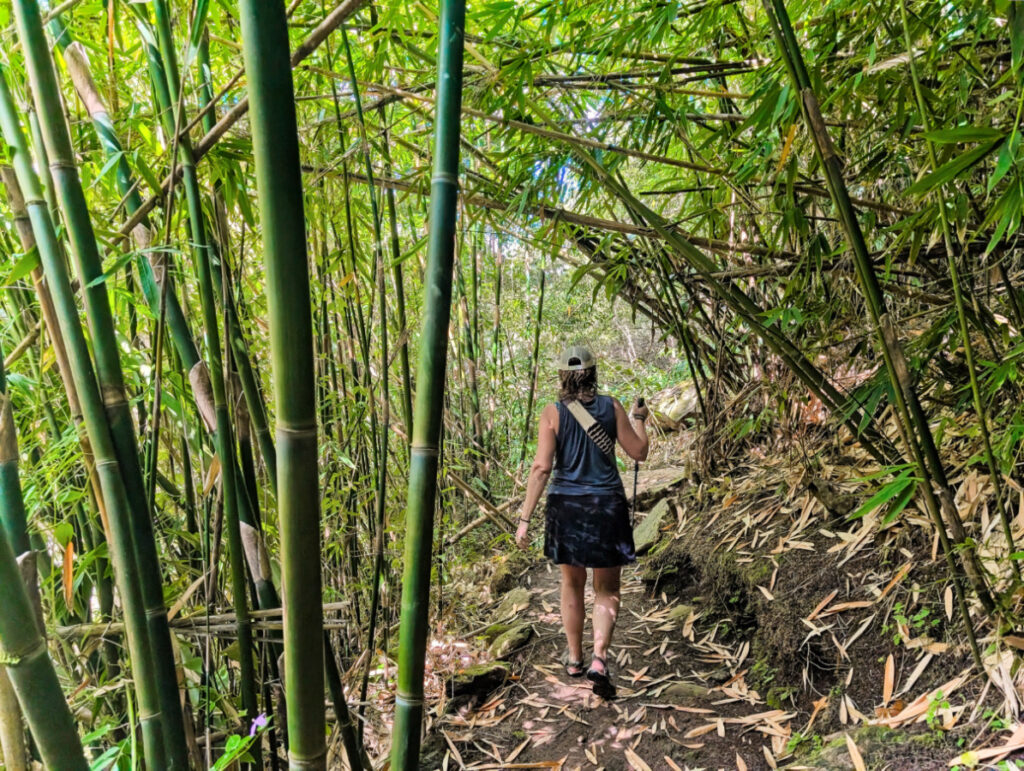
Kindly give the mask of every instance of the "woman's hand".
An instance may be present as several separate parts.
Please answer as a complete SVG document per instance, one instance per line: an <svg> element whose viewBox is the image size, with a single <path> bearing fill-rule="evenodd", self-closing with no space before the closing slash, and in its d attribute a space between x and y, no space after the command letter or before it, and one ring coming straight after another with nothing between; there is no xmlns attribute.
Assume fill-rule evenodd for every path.
<svg viewBox="0 0 1024 771"><path fill-rule="evenodd" d="M632 407L630 417L635 420L644 421L649 415L649 411L645 404L636 403Z"/></svg>
<svg viewBox="0 0 1024 771"><path fill-rule="evenodd" d="M519 525L517 529L515 538L517 546L524 551L529 547L530 542L528 534L528 521L520 520Z"/></svg>

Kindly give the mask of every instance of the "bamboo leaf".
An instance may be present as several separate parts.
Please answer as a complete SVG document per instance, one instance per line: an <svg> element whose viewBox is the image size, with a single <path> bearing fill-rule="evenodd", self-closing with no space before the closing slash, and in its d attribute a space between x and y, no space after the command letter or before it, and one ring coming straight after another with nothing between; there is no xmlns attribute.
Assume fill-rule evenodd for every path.
<svg viewBox="0 0 1024 771"><path fill-rule="evenodd" d="M879 490L849 517L850 521L861 518L883 505L887 503L916 482L915 478L911 477L911 469L905 469L900 475L885 485Z"/></svg>
<svg viewBox="0 0 1024 771"><path fill-rule="evenodd" d="M959 126L954 128L934 130L922 133L923 137L937 143L948 144L952 143L983 142L988 142L1001 139L1005 136L1004 132L990 127Z"/></svg>
<svg viewBox="0 0 1024 771"><path fill-rule="evenodd" d="M33 249L23 254L14 265L4 282L7 287L21 280L31 273L40 263L39 253L37 249Z"/></svg>
<svg viewBox="0 0 1024 771"><path fill-rule="evenodd" d="M113 260L108 262L107 266L101 274L87 284L87 288L92 288L104 283L110 278L114 276L135 258L136 254L133 250L120 255Z"/></svg>
<svg viewBox="0 0 1024 771"><path fill-rule="evenodd" d="M962 155L958 155L948 162L923 178L906 190L907 195L918 196L928 193L953 179L961 173L971 168L980 162L998 146L1002 143L1002 138L994 141L989 141Z"/></svg>

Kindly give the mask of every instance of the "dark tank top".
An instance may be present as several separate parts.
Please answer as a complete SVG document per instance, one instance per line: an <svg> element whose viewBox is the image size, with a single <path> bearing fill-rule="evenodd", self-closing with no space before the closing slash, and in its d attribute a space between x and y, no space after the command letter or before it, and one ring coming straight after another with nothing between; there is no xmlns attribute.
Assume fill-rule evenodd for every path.
<svg viewBox="0 0 1024 771"><path fill-rule="evenodd" d="M567 495L589 495L624 491L615 459L604 453L586 433L567 407L558 401L559 426L557 435L554 468L548 492ZM617 436L617 430L613 398L599 394L592 402L582 404L614 441Z"/></svg>

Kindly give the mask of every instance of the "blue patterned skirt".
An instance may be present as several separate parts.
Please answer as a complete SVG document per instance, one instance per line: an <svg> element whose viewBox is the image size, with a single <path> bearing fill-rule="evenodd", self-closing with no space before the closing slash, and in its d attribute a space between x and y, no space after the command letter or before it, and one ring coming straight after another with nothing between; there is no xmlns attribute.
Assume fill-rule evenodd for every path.
<svg viewBox="0 0 1024 771"><path fill-rule="evenodd" d="M548 494L546 507L545 556L556 564L565 564L583 567L615 567L635 562L636 558L632 530L629 520L629 507L624 493L610 493L579 495Z"/></svg>

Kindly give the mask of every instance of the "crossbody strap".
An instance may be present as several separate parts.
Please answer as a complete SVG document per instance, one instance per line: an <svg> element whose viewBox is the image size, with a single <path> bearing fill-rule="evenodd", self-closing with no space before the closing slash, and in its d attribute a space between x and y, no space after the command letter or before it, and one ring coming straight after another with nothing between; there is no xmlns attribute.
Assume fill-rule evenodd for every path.
<svg viewBox="0 0 1024 771"><path fill-rule="evenodd" d="M586 433L602 452L610 457L614 456L614 442L607 432L594 418L578 400L571 400L565 403L570 412Z"/></svg>

